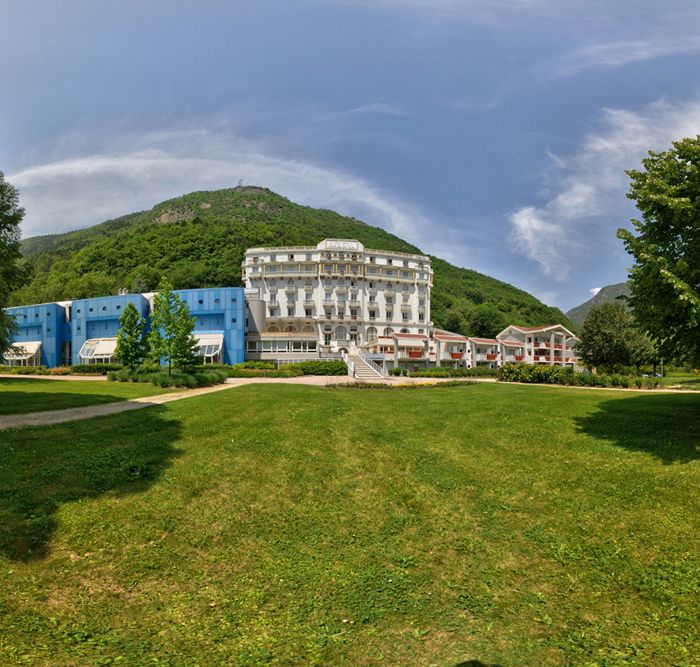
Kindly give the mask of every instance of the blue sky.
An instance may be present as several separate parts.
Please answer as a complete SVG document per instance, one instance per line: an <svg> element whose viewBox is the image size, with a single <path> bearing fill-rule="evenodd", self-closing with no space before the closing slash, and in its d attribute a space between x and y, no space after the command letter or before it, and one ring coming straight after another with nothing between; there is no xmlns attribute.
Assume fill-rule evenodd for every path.
<svg viewBox="0 0 700 667"><path fill-rule="evenodd" d="M624 169L637 166L648 148L663 149L674 139L700 133L700 4L693 2L522 0L159 0L100 3L89 0L0 2L0 168L19 189L26 211L24 236L70 230L150 206L173 195L243 183L265 185L297 202L334 209L388 229L429 252L512 283L565 310L584 301L596 287L624 280L629 261L614 232L633 216Z"/></svg>

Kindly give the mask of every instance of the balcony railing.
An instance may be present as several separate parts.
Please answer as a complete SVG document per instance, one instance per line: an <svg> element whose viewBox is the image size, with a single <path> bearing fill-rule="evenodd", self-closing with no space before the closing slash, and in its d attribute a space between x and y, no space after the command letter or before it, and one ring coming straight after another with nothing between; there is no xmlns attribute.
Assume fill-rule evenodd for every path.
<svg viewBox="0 0 700 667"><path fill-rule="evenodd" d="M488 353L484 356L486 356L486 360L490 361L494 361L497 359L497 355L495 354Z"/></svg>

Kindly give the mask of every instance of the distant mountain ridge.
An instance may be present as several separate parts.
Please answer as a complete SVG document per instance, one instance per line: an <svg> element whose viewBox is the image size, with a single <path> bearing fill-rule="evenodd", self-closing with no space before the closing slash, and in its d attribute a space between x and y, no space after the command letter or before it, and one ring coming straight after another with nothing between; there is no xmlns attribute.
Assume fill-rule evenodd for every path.
<svg viewBox="0 0 700 667"><path fill-rule="evenodd" d="M580 326L583 322L586 316L593 306L614 301L620 300L620 297L628 296L630 292L628 284L626 282L606 286L600 289L599 292L590 299L576 307L566 312L566 315L575 325Z"/></svg>
<svg viewBox="0 0 700 667"><path fill-rule="evenodd" d="M130 214L78 231L30 238L23 241L21 250L34 269L32 283L12 294L13 304L35 303L116 293L121 288L140 293L154 289L165 274L176 288L241 285L241 264L246 248L260 246L315 245L325 238L353 238L371 248L420 253L417 247L382 229L328 210L299 205L265 188L246 186L228 189L195 192L159 203L150 210ZM551 323L572 324L559 309L545 305L523 290L472 270L456 267L437 257L431 257L435 275L431 307L432 318L436 325L470 334L484 335L486 330L494 330L502 323L528 325Z"/></svg>

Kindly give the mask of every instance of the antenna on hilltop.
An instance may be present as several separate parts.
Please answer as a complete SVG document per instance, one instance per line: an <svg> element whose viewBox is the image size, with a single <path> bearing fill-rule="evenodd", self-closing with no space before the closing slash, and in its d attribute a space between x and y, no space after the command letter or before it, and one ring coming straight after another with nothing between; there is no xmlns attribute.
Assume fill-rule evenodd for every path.
<svg viewBox="0 0 700 667"><path fill-rule="evenodd" d="M238 183L238 187L242 187L243 185L243 179L239 179Z"/></svg>

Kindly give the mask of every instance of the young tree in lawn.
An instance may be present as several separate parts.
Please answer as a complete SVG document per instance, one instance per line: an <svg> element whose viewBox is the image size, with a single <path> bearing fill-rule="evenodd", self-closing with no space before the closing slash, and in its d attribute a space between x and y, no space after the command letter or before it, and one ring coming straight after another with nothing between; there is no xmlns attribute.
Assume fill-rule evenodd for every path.
<svg viewBox="0 0 700 667"><path fill-rule="evenodd" d="M611 373L620 367L631 363L630 344L630 336L635 335L634 321L622 303L605 303L591 308L583 323L579 337L580 341L576 346L576 351L587 366L601 368Z"/></svg>
<svg viewBox="0 0 700 667"><path fill-rule="evenodd" d="M132 370L139 366L143 361L146 351L144 336L146 323L144 318L140 315L133 303L128 302L120 316L115 355L120 362Z"/></svg>
<svg viewBox="0 0 700 667"><path fill-rule="evenodd" d="M643 219L631 221L637 234L621 228L618 233L635 262L630 272L630 303L636 320L651 336L663 357L685 359L695 364L700 364L700 136L673 142L672 148L662 152L651 151L642 162L644 169L627 171L632 180L628 197L635 201Z"/></svg>
<svg viewBox="0 0 700 667"><path fill-rule="evenodd" d="M16 330L16 324L13 318L7 315L3 309L8 305L10 293L24 282L28 276L28 271L22 261L20 250L20 232L19 227L24 215L24 210L19 205L19 198L17 190L4 179L4 175L0 171L0 357L11 345L12 336Z"/></svg>
<svg viewBox="0 0 700 667"><path fill-rule="evenodd" d="M174 368L185 368L197 365L200 359L197 354L197 343L193 335L195 324L195 318L190 315L187 306L178 295L173 292L172 286L167 280L163 279L160 284L158 293L154 296L153 314L151 320L152 330L149 336L149 345L152 356L156 359L165 361L170 377Z"/></svg>

